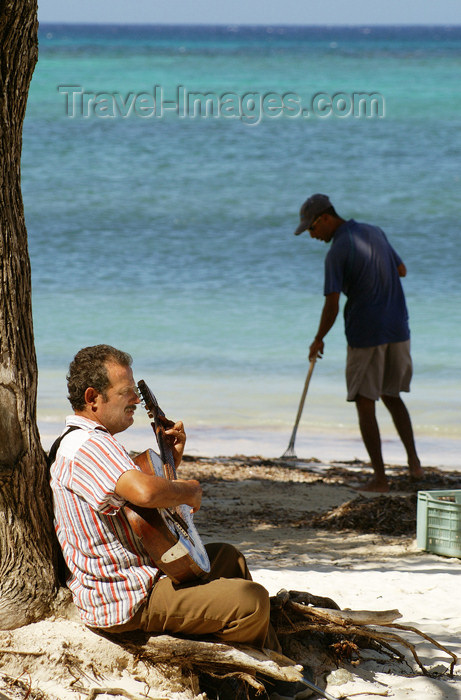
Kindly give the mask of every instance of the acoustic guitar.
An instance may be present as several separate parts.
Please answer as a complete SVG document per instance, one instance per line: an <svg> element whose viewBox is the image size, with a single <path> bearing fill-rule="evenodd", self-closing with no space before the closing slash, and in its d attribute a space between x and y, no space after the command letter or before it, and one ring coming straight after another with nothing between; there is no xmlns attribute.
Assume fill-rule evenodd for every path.
<svg viewBox="0 0 461 700"><path fill-rule="evenodd" d="M131 504L125 506L125 513L134 532L153 561L156 567L165 573L174 583L178 584L206 576L210 569L210 563L207 553L194 524L190 506L184 504L173 508L143 508ZM134 460L143 472L169 479L176 479L176 470L172 451L165 435L165 429L175 424L166 418L155 397L144 381L140 379L138 386L144 405L151 420L151 425L155 433L160 455L149 449L137 456Z"/></svg>

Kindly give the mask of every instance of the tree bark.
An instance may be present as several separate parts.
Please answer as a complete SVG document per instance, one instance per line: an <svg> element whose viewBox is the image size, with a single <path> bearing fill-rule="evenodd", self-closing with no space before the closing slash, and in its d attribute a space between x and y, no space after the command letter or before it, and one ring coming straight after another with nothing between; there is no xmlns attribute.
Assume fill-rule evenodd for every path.
<svg viewBox="0 0 461 700"><path fill-rule="evenodd" d="M57 583L54 566L55 542L52 524L52 507L45 460L36 422L37 370L32 321L30 265L21 189L20 168L23 123L29 87L38 54L37 0L0 0L0 312L0 629L10 629L37 620L46 614L55 595Z"/></svg>

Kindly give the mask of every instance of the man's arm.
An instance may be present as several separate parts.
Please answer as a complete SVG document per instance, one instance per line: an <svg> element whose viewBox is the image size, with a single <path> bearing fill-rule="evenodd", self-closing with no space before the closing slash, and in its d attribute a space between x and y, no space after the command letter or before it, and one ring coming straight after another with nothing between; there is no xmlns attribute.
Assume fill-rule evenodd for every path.
<svg viewBox="0 0 461 700"><path fill-rule="evenodd" d="M171 508L185 503L191 507L192 512L198 511L201 505L202 489L198 481L179 479L171 480L154 475L148 474L133 468L125 472L119 477L115 490L117 495L132 504L147 508Z"/></svg>
<svg viewBox="0 0 461 700"><path fill-rule="evenodd" d="M317 333L309 349L309 360L322 356L324 351L324 344L323 339L334 324L339 310L339 301L340 293L334 292L326 296Z"/></svg>
<svg viewBox="0 0 461 700"><path fill-rule="evenodd" d="M405 265L402 261L398 266L397 268L399 276L401 277L405 277L407 273L407 270Z"/></svg>
<svg viewBox="0 0 461 700"><path fill-rule="evenodd" d="M119 477L115 490L117 495L135 505L148 508L171 508L179 505L186 504L191 506L192 512L196 512L201 507L202 489L198 481L179 479L171 480L139 471L131 468ZM186 439L186 435L182 421L178 421L170 428L166 428L165 435L173 454L176 469L182 460Z"/></svg>

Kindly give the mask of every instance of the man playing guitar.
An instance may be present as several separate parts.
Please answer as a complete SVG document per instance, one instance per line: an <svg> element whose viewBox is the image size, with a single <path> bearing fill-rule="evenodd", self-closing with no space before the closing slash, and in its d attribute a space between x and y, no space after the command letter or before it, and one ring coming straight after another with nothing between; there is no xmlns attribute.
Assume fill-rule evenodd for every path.
<svg viewBox="0 0 461 700"><path fill-rule="evenodd" d="M66 581L82 619L88 626L110 632L119 632L138 629L150 632L213 637L224 642L237 642L280 650L280 646L269 621L270 609L269 595L265 588L252 580L244 556L230 544L221 543L204 545L210 566L201 576L179 584L161 573L132 525L129 514L132 510L172 509L185 504L195 513L201 506L202 488L197 480L170 479L143 471L113 436L132 425L139 398L131 367L132 357L108 345L96 345L79 351L72 362L67 376L69 397L75 415L68 417L51 468L51 485L53 493L56 531L70 575ZM174 459L174 467L179 467L187 438L181 421L172 424L168 422L164 434Z"/></svg>

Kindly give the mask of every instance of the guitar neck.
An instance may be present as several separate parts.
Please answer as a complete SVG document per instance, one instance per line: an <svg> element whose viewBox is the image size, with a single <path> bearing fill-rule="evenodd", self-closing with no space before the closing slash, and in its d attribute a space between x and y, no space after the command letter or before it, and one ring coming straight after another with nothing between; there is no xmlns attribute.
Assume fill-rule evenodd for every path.
<svg viewBox="0 0 461 700"><path fill-rule="evenodd" d="M155 433L160 454L163 464L167 466L168 473L167 476L171 479L176 479L176 472L173 453L166 439L164 426L159 423L158 426L154 419L151 424Z"/></svg>
<svg viewBox="0 0 461 700"><path fill-rule="evenodd" d="M168 420L159 405L155 397L144 381L140 380L138 383L138 387L144 401L146 409L151 420L151 425L155 434L159 450L159 453L163 463L167 468L168 472L166 476L171 479L176 479L176 471L173 453L165 434L165 427L169 427L174 425L173 421Z"/></svg>

